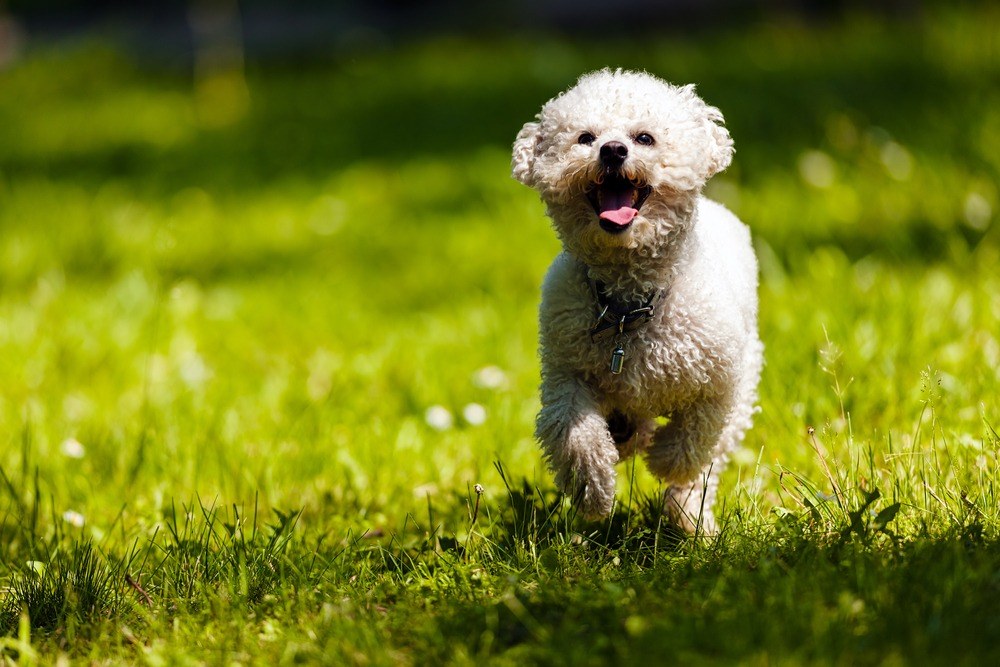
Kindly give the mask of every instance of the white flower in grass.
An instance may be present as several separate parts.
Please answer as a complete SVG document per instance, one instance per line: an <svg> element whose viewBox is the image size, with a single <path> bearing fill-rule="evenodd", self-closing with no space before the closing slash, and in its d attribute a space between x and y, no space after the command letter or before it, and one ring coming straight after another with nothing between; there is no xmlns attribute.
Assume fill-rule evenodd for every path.
<svg viewBox="0 0 1000 667"><path fill-rule="evenodd" d="M504 386L507 382L507 377L504 371L496 365L488 365L476 371L473 376L473 382L475 386L487 389L496 389Z"/></svg>
<svg viewBox="0 0 1000 667"><path fill-rule="evenodd" d="M82 528L85 523L85 517L74 510L67 510L61 515L64 521L77 528Z"/></svg>
<svg viewBox="0 0 1000 667"><path fill-rule="evenodd" d="M466 423L473 426L478 426L484 423L487 418L487 412L484 406L477 403L468 403L463 409L462 415Z"/></svg>
<svg viewBox="0 0 1000 667"><path fill-rule="evenodd" d="M76 438L68 438L62 442L60 449L63 455L69 458L76 459L82 459L85 455L85 448Z"/></svg>
<svg viewBox="0 0 1000 667"><path fill-rule="evenodd" d="M425 498L437 494L440 488L436 484L428 482L417 486L413 490L413 495L418 498Z"/></svg>
<svg viewBox="0 0 1000 667"><path fill-rule="evenodd" d="M424 417L427 425L436 430L443 431L450 429L453 424L453 417L449 410L443 406L439 405L433 405L426 409Z"/></svg>

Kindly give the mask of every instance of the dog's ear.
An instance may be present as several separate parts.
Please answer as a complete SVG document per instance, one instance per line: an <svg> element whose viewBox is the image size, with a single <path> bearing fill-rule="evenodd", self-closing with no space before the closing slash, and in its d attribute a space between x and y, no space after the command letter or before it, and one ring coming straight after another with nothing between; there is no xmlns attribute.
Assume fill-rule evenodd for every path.
<svg viewBox="0 0 1000 667"><path fill-rule="evenodd" d="M708 149L703 177L706 181L717 173L722 171L730 165L734 152L733 141L728 131L725 127L723 115L717 108L705 104L703 125L708 138Z"/></svg>
<svg viewBox="0 0 1000 667"><path fill-rule="evenodd" d="M513 146L512 165L512 174L515 179L532 188L535 180L534 171L534 165L536 149L542 138L540 131L540 124L536 122L528 122L522 128L518 134Z"/></svg>
<svg viewBox="0 0 1000 667"><path fill-rule="evenodd" d="M697 94L693 83L680 87L680 96L690 107L696 127L702 131L697 151L691 154L690 172L691 184L699 188L714 175L728 167L732 160L733 152L733 142L728 131L724 126L724 118L718 108L708 105Z"/></svg>

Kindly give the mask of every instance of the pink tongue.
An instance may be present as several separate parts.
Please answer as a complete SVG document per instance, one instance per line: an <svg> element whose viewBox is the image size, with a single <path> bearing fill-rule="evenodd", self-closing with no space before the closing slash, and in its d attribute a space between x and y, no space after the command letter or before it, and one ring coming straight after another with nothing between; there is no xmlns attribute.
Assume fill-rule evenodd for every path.
<svg viewBox="0 0 1000 667"><path fill-rule="evenodd" d="M638 214L638 210L631 207L625 206L615 210L603 210L600 214L600 218L621 226L629 224L634 218Z"/></svg>
<svg viewBox="0 0 1000 667"><path fill-rule="evenodd" d="M599 217L620 226L628 225L638 214L638 210L630 206L632 191L628 190L616 193L607 191L602 199Z"/></svg>

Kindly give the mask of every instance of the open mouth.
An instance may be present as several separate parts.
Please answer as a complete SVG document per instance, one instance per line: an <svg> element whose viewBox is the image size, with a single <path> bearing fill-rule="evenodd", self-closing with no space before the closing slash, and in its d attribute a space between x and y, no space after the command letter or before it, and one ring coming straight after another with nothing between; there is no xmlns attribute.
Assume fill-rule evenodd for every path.
<svg viewBox="0 0 1000 667"><path fill-rule="evenodd" d="M632 223L642 205L653 189L649 186L629 179L620 172L608 172L587 190L586 195L598 216L601 228L610 233L616 234L625 231Z"/></svg>

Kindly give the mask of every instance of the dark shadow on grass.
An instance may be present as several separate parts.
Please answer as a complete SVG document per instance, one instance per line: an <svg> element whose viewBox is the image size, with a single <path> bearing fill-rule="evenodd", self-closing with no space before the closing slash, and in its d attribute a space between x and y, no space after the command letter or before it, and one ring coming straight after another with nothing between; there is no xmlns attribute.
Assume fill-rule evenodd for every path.
<svg viewBox="0 0 1000 667"><path fill-rule="evenodd" d="M929 665L954 659L956 646L969 664L991 664L1000 652L993 638L1000 629L996 607L997 583L995 574L1000 555L996 536L986 536L978 524L958 525L943 533L917 535L901 543L844 543L826 533L813 533L805 523L765 527L743 534L731 534L710 547L658 560L650 568L589 568L583 565L522 576L502 594L449 604L430 619L395 628L407 642L415 636L445 638L427 645L452 649L457 641L472 655L498 657L507 654L528 661L557 661L561 664L636 664L651 656L685 662L751 662L772 654L796 661L827 660L832 656L849 663L878 663L889 657Z"/></svg>
<svg viewBox="0 0 1000 667"><path fill-rule="evenodd" d="M915 219L887 230L876 225L862 225L847 227L829 227L820 231L803 228L786 229L757 235L772 247L784 270L793 273L802 270L802 260L807 260L816 249L823 247L834 247L852 263L867 257L871 257L896 266L925 266L940 262L954 261L955 255L962 256L972 252L982 243L995 243L998 236L987 231L979 231L963 225L955 225L945 228L927 219Z"/></svg>
<svg viewBox="0 0 1000 667"><path fill-rule="evenodd" d="M551 487L542 489L525 479L511 481L501 463L496 466L503 481L505 493L501 503L478 505L480 499L457 495L447 504L438 507L429 501L427 525L408 515L402 528L373 552L379 568L398 574L407 575L422 568L430 572L450 568L459 563L479 563L488 568L547 572L554 576L578 567L599 569L613 562L625 568L651 567L659 555L680 551L693 538L669 523L662 513L662 492L639 495L629 506L616 505L609 517L591 522L579 517L568 498ZM468 535L461 539L457 536L463 531Z"/></svg>
<svg viewBox="0 0 1000 667"><path fill-rule="evenodd" d="M685 533L670 524L662 513L662 493L640 494L633 507L616 504L608 518L589 522L578 516L576 510L566 497L554 489L542 490L525 479L518 483L509 480L503 466L497 462L496 466L505 486L507 503L499 508L499 516L494 518L492 538L505 554L514 555L520 552L543 553L548 549L567 550L564 555L577 549L601 556L625 558L639 566L649 565L660 551L676 550L687 537ZM557 562L550 557L549 564Z"/></svg>

